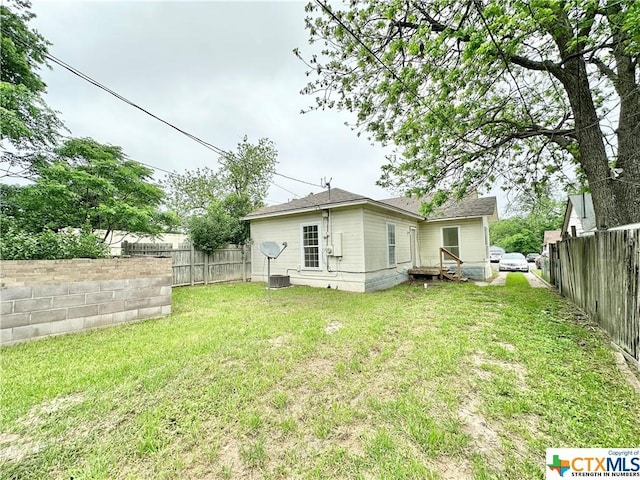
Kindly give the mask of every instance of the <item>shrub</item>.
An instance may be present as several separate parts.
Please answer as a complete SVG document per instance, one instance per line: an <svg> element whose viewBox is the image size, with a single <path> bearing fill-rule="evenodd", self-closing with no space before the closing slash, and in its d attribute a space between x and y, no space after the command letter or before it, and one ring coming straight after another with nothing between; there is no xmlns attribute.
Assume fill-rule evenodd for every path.
<svg viewBox="0 0 640 480"><path fill-rule="evenodd" d="M94 234L84 231L75 234L72 230L57 232L47 230L37 233L32 233L20 230L12 226L3 226L0 236L0 259L7 260L67 259L74 258L103 258L109 256L109 248Z"/></svg>

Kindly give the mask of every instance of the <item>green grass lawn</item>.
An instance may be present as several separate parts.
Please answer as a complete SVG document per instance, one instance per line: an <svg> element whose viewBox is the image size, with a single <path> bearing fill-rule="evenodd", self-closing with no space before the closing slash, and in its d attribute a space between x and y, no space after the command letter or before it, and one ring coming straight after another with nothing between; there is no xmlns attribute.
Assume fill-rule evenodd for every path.
<svg viewBox="0 0 640 480"><path fill-rule="evenodd" d="M235 284L174 289L172 317L33 342L2 349L0 452L0 477L25 479L312 478L457 478L544 478L545 447L628 447L640 444L640 397L625 384L603 335L576 316L565 301L547 289L533 289L511 273L506 287L480 287L470 284L405 285L383 292L364 294L300 287L272 291L268 302L263 284Z"/></svg>

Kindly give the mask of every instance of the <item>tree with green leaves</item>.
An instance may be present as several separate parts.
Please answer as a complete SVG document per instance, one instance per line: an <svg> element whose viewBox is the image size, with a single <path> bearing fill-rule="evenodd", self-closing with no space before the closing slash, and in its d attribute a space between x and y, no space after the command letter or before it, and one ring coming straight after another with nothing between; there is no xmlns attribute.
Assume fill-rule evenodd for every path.
<svg viewBox="0 0 640 480"><path fill-rule="evenodd" d="M640 221L640 85L638 59L640 52L640 5L636 0L514 0L496 1L486 0L350 1L342 10L319 0L308 4L306 24L312 43L320 44L321 51L306 61L314 78L302 92L315 96L315 108L337 108L357 114L357 127L382 144L396 144L397 150L383 169L380 185L401 187L416 195L430 194L436 205L452 194L459 198L472 188L491 185L501 176L507 188L536 189L540 185L563 181L568 167L575 166L586 179L592 195L599 229Z"/></svg>
<svg viewBox="0 0 640 480"><path fill-rule="evenodd" d="M189 234L194 247L209 253L228 244L244 244L249 237L249 223L240 219L254 209L248 196L239 195L232 193L222 200L212 202L205 214L192 217L189 221Z"/></svg>
<svg viewBox="0 0 640 480"><path fill-rule="evenodd" d="M28 24L35 16L30 10L30 2L21 0L13 0L0 5L0 144L3 148L2 161L6 166L0 176L29 176L32 165L41 161L40 151L54 145L58 138L59 131L63 126L56 113L47 106L43 99L47 87L38 73L39 68L48 67L46 60L47 50L50 43L36 31L30 28Z"/></svg>
<svg viewBox="0 0 640 480"><path fill-rule="evenodd" d="M561 228L567 201L558 198L551 188L546 188L544 194L538 197L523 193L517 196L508 209L514 215L501 220L490 226L490 236L492 244L498 245L509 252L533 253L542 251L545 230L557 230Z"/></svg>
<svg viewBox="0 0 640 480"><path fill-rule="evenodd" d="M236 152L230 152L220 157L219 162L221 179L228 193L248 197L254 209L262 206L275 171L278 153L273 141L266 138L260 138L257 144L250 144L246 135L239 144Z"/></svg>
<svg viewBox="0 0 640 480"><path fill-rule="evenodd" d="M277 164L277 151L273 142L265 138L260 138L257 144L250 144L246 135L235 152L229 152L218 159L219 169L215 170L205 167L180 173L174 172L166 176L160 183L167 195L165 205L167 209L176 212L187 224L190 217L204 214L213 203L220 201L231 194L248 198L253 209L262 206Z"/></svg>
<svg viewBox="0 0 640 480"><path fill-rule="evenodd" d="M164 194L161 188L152 182L152 170L126 157L120 147L101 144L90 138L72 138L62 144L47 163L36 167L36 178L33 184L20 187L6 186L0 190L3 216L13 221L22 230L35 233L47 230L57 231L68 227L79 228L102 229L106 231L105 239L113 229L142 234L159 234L169 219L167 215L159 210Z"/></svg>
<svg viewBox="0 0 640 480"><path fill-rule="evenodd" d="M218 172L206 167L193 170L188 170L183 173L172 172L159 182L166 195L164 204L167 209L176 213L185 224L191 216L204 214L212 203L216 202L225 195L225 189Z"/></svg>

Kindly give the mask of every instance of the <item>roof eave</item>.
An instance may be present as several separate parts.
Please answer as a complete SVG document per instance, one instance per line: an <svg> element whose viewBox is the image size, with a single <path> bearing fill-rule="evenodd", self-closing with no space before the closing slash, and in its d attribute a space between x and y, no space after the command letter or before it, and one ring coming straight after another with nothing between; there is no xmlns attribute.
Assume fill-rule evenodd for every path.
<svg viewBox="0 0 640 480"><path fill-rule="evenodd" d="M424 220L425 217L416 213L370 199L363 198L358 200L351 201L321 204L309 207L299 208L255 215L250 214L240 219L245 220L250 220L270 218L291 215L307 213L322 210L362 205L371 205L403 215L420 220Z"/></svg>
<svg viewBox="0 0 640 480"><path fill-rule="evenodd" d="M490 217L494 214L479 214L477 215L470 215L455 217L430 218L426 218L426 221L431 222L449 221L454 220L475 219L477 218Z"/></svg>

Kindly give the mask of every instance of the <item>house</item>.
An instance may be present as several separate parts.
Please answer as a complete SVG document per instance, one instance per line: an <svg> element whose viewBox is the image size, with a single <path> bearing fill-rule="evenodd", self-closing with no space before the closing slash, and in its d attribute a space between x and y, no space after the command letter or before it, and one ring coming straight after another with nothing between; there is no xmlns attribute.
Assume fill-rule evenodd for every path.
<svg viewBox="0 0 640 480"><path fill-rule="evenodd" d="M562 230L562 237L569 236L578 236L593 235L596 229L596 223L595 214L591 194L585 193L577 195L569 195L567 203Z"/></svg>
<svg viewBox="0 0 640 480"><path fill-rule="evenodd" d="M549 245L554 244L562 240L562 230L550 230L544 232L543 243L543 249L542 251L543 255L548 255L549 249Z"/></svg>
<svg viewBox="0 0 640 480"><path fill-rule="evenodd" d="M487 279L491 274L489 259L489 224L497 220L497 206L495 197L478 198L476 193L461 201L446 204L426 219L420 212L420 200L405 197L377 200L336 188L282 204L264 207L246 216L250 223L252 246L252 281L267 281L267 260L258 247L263 242L288 243L278 258L270 262L271 275L288 275L292 284L337 288L350 291L367 292L391 287L407 280L413 267L439 267L441 255L440 248L444 247L462 260L462 275L476 279ZM457 264L448 256L444 261L446 267Z"/></svg>
<svg viewBox="0 0 640 480"><path fill-rule="evenodd" d="M108 232L105 230L97 229L92 231L97 237L104 240L105 244L109 247L111 256L120 256L122 253L122 246L123 242L136 243L171 243L173 248L177 249L180 245L189 241L188 235L176 233L164 233L156 235L148 235L136 234L118 230L111 230ZM82 229L77 228L72 230L78 234Z"/></svg>

